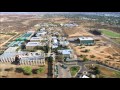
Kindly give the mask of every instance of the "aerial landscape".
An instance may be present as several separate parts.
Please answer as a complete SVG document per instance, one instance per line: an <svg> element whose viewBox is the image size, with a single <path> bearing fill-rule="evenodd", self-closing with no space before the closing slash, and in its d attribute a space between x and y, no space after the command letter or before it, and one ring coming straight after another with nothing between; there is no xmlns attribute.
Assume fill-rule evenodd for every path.
<svg viewBox="0 0 120 90"><path fill-rule="evenodd" d="M120 78L120 12L0 12L0 78Z"/></svg>

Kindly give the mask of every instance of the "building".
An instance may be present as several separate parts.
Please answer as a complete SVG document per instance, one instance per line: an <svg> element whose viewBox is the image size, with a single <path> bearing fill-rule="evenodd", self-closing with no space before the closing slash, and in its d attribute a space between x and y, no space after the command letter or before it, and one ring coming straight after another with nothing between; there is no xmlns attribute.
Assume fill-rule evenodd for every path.
<svg viewBox="0 0 120 90"><path fill-rule="evenodd" d="M53 36L55 37L52 37L52 48L57 48L58 46L58 42L57 37Z"/></svg>
<svg viewBox="0 0 120 90"><path fill-rule="evenodd" d="M9 47L8 49L3 52L6 53L12 53L17 51L15 50L19 47Z"/></svg>
<svg viewBox="0 0 120 90"><path fill-rule="evenodd" d="M20 64L31 65L45 65L45 56L44 52L30 52L24 55L20 55L19 58L20 56Z"/></svg>
<svg viewBox="0 0 120 90"><path fill-rule="evenodd" d="M26 52L28 53L24 52L12 53L4 53L4 54L0 56L0 62L4 62L5 63L10 62L14 62L15 60L16 55L19 56L20 64L29 65L45 65L45 53L42 51L38 52Z"/></svg>
<svg viewBox="0 0 120 90"><path fill-rule="evenodd" d="M29 50L33 50L34 48L34 47L42 45L39 43L41 42L28 42L26 45L26 49Z"/></svg>
<svg viewBox="0 0 120 90"><path fill-rule="evenodd" d="M48 33L45 31L38 31L36 35L37 37L46 35Z"/></svg>
<svg viewBox="0 0 120 90"><path fill-rule="evenodd" d="M31 38L35 33L35 31L29 31L23 34L18 38L17 37L16 41L21 41L30 40Z"/></svg>
<svg viewBox="0 0 120 90"><path fill-rule="evenodd" d="M69 42L67 41L60 41L59 44L63 46L68 46Z"/></svg>
<svg viewBox="0 0 120 90"><path fill-rule="evenodd" d="M91 37L82 37L78 38L78 39L81 45L83 44L86 45L94 45L95 42L93 38Z"/></svg>
<svg viewBox="0 0 120 90"><path fill-rule="evenodd" d="M73 54L73 51L70 49L67 49L63 50L58 50L58 53L61 53L63 56L68 58L72 58Z"/></svg>
<svg viewBox="0 0 120 90"><path fill-rule="evenodd" d="M40 42L40 37L32 37L30 40L30 42Z"/></svg>
<svg viewBox="0 0 120 90"><path fill-rule="evenodd" d="M81 75L83 76L80 76L80 78L89 78L89 77L85 75Z"/></svg>

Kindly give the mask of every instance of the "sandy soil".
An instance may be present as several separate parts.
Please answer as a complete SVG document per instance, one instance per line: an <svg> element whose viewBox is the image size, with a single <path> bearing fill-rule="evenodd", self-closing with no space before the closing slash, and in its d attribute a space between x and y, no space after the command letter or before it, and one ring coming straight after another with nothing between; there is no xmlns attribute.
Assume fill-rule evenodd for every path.
<svg viewBox="0 0 120 90"><path fill-rule="evenodd" d="M0 47L1 45L1 44L5 42L5 40L7 40L13 36L11 35L0 34Z"/></svg>
<svg viewBox="0 0 120 90"><path fill-rule="evenodd" d="M108 62L112 63L110 64L116 63L116 61L120 60L120 56L114 56L112 55L118 52L112 48L112 47L108 45L109 46L102 46L98 47L97 45L93 46L75 46L74 44L70 44L70 46L74 49L75 53L76 55L77 53L77 56L83 55L87 55L87 58L91 60L98 60L103 61L110 60ZM90 51L86 53L81 51L84 51L85 49L89 49ZM118 66L119 65L120 67L120 62L117 62L116 66ZM89 56L94 55L95 57L96 58L92 58ZM86 48L81 48L80 50L80 47L84 47ZM110 57L112 58L107 58Z"/></svg>
<svg viewBox="0 0 120 90"><path fill-rule="evenodd" d="M69 28L64 29L64 31L68 36L69 37L73 37L86 36L94 36L92 34L87 32L82 26L78 26L78 27L71 28L67 29Z"/></svg>

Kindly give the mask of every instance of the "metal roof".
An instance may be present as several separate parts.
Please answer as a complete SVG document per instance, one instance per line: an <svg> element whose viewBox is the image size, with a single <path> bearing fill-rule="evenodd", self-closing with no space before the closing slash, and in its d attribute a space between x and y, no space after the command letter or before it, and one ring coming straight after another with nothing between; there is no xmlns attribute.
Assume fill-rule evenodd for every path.
<svg viewBox="0 0 120 90"><path fill-rule="evenodd" d="M28 46L40 46L40 42L29 42L25 45Z"/></svg>
<svg viewBox="0 0 120 90"><path fill-rule="evenodd" d="M91 37L79 37L79 40L95 40Z"/></svg>

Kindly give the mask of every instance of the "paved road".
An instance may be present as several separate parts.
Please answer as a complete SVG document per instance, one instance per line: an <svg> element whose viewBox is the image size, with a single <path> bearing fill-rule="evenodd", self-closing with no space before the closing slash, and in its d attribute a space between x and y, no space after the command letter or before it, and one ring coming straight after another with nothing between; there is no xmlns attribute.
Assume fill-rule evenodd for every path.
<svg viewBox="0 0 120 90"><path fill-rule="evenodd" d="M88 61L86 62L78 62L78 65L81 66L81 71L80 69L79 73L83 73L84 71L88 71L85 66L85 64L96 64L96 63L92 61Z"/></svg>
<svg viewBox="0 0 120 90"><path fill-rule="evenodd" d="M59 73L58 78L71 78L71 75L69 70L67 69L69 68L63 69L65 68L61 67L59 63L57 64L58 66L58 75Z"/></svg>

